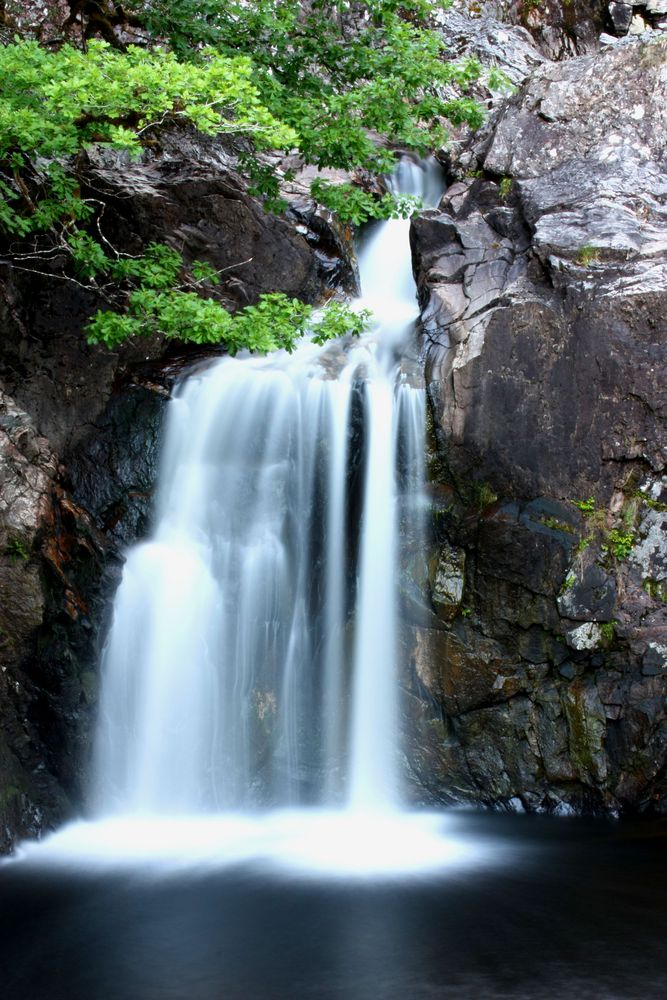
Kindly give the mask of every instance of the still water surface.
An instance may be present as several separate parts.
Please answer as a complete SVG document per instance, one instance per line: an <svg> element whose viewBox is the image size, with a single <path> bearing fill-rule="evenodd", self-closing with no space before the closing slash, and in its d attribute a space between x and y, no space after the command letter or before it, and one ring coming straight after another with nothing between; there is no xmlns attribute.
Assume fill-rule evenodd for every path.
<svg viewBox="0 0 667 1000"><path fill-rule="evenodd" d="M0 995L3 1000L279 1000L418 1000L441 997L450 1000L642 1000L667 996L667 824L614 824L468 814L454 816L457 837L472 846L481 844L488 863L462 864L455 858L441 870L403 879L353 879L266 869L245 861L226 868L90 867L86 870L28 860L0 867Z"/></svg>

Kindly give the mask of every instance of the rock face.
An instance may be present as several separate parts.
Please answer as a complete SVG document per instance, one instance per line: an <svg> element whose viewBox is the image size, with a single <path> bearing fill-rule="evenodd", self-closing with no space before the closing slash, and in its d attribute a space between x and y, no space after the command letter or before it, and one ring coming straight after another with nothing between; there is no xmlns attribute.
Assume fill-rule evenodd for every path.
<svg viewBox="0 0 667 1000"><path fill-rule="evenodd" d="M158 438L165 403L175 378L198 360L196 350L183 353L158 341L129 345L115 351L86 345L82 326L98 305L94 288L61 279L57 260L41 275L4 266L0 274L0 541L0 851L9 849L15 837L34 836L82 808L98 682L96 665L122 563L122 549L147 531L158 455ZM151 240L170 243L189 259L202 258L223 271L219 296L230 309L252 302L263 292L281 290L311 302L320 301L338 287L355 288L355 266L349 236L303 197L292 205L286 217L270 216L248 193L234 166L234 152L220 143L180 131L168 135L137 164L102 158L88 165L87 184L106 204L101 223L105 237L124 252L138 252Z"/></svg>
<svg viewBox="0 0 667 1000"><path fill-rule="evenodd" d="M608 0L460 0L454 5L471 18L484 21L488 18L495 18L501 22L512 25L519 25L528 31L542 53L551 59L558 60L595 50L599 47L599 35L608 23Z"/></svg>
<svg viewBox="0 0 667 1000"><path fill-rule="evenodd" d="M255 301L262 293L280 290L313 303L321 300L331 288L353 288L357 284L350 236L332 224L330 214L315 212L312 203L300 202L287 217L269 214L247 192L244 183L235 170L236 153L224 143L183 130L168 133L138 162L108 153L87 164L87 194L105 200L101 226L104 237L122 252L139 253L151 241L165 242L181 252L185 260L203 259L222 272L217 295L230 310ZM53 261L53 278L14 268L0 268L0 318L5 334L0 352L0 381L33 418L59 455L74 445L101 411L100 399L108 398L118 377L126 367L164 354L164 344L144 342L115 351L86 345L81 329L100 304L93 285L87 286L61 280L63 260Z"/></svg>
<svg viewBox="0 0 667 1000"><path fill-rule="evenodd" d="M412 236L423 317L432 419L433 565L449 567L432 574L426 597L405 638L411 660L409 720L411 766L418 797L483 802L530 809L667 810L667 614L665 582L667 543L666 315L667 309L667 239L665 151L667 136L667 42L636 42L594 55L541 66L480 134L449 162L451 182L439 209L415 219ZM459 593L446 581L464 564L458 609L441 614L443 594Z"/></svg>
<svg viewBox="0 0 667 1000"><path fill-rule="evenodd" d="M535 45L531 35L525 27L507 23L487 14L483 17L475 18L454 8L439 11L437 22L447 46L448 54L453 58L473 56L485 66L500 66L513 87L522 83L531 71L546 60ZM480 100L485 100L490 95L478 88L475 97Z"/></svg>
<svg viewBox="0 0 667 1000"><path fill-rule="evenodd" d="M37 433L29 417L5 393L0 393L0 476L3 488L0 497L0 694L4 724L0 732L0 810L4 822L0 828L0 847L6 846L13 829L25 835L39 832L44 808L50 808L57 814L63 796L55 781L45 772L42 757L35 745L34 725L28 714L32 693L30 679L15 671L15 665L29 652L32 637L43 622L46 601L35 551L38 545L38 532L49 505L51 492L57 472L55 459L46 440Z"/></svg>

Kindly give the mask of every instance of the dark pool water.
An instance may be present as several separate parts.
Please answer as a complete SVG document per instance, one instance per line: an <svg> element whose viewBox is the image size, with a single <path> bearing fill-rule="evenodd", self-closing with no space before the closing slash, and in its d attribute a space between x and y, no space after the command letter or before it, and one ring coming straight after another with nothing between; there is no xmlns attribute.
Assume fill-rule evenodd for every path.
<svg viewBox="0 0 667 1000"><path fill-rule="evenodd" d="M499 862L398 881L335 880L256 871L250 867L143 877L130 871L86 873L14 863L0 868L0 1000L263 1000L321 998L341 1000L417 1000L440 997L473 1000L642 1000L667 997L667 824L613 824L517 817L469 816L462 826L465 837L494 840Z"/></svg>

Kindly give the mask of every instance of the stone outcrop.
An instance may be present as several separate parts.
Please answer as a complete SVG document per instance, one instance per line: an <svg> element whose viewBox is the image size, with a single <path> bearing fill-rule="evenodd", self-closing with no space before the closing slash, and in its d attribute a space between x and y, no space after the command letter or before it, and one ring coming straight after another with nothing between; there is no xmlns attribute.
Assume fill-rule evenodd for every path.
<svg viewBox="0 0 667 1000"><path fill-rule="evenodd" d="M491 17L506 24L520 26L529 32L541 52L550 59L560 60L598 49L600 33L609 25L608 0L456 0L455 7L467 16L482 23Z"/></svg>
<svg viewBox="0 0 667 1000"><path fill-rule="evenodd" d="M478 19L454 7L439 11L437 22L447 47L448 55L454 58L473 56L485 67L500 67L512 87L521 84L534 69L546 61L546 57L538 50L530 34L525 27L506 23L488 14ZM492 98L494 94L483 87L488 74L483 74L481 84L477 85L473 96L482 101Z"/></svg>
<svg viewBox="0 0 667 1000"><path fill-rule="evenodd" d="M472 26L478 24L483 36L491 24L519 27L529 34L540 52L549 59L559 61L599 50L602 45L612 44L628 35L635 36L667 31L667 0L644 0L640 3L627 0L544 0L454 0L454 11ZM445 13L443 24L451 16ZM503 65L505 61L501 54L500 61Z"/></svg>
<svg viewBox="0 0 667 1000"><path fill-rule="evenodd" d="M125 155L104 153L88 163L85 193L104 202L100 225L103 236L124 253L140 253L150 241L165 242L181 252L185 260L204 259L221 272L221 284L214 294L231 310L255 301L262 293L280 290L310 302L320 301L334 288L356 288L356 274L350 234L333 223L330 214L315 211L314 205L302 199L287 217L265 212L259 201L248 194L245 183L235 169L238 151L221 142L181 128L167 134L138 161L129 161ZM0 267L0 316L5 334L0 355L0 381L33 418L59 455L84 436L127 367L165 354L165 344L143 341L115 351L87 345L81 331L85 321L102 305L93 282L80 284L62 279L64 260L57 259L36 269Z"/></svg>
<svg viewBox="0 0 667 1000"><path fill-rule="evenodd" d="M423 606L404 638L413 667L408 675L410 758L417 796L549 810L608 810L667 809L667 614L664 583L667 546L667 430L665 426L667 329L667 232L665 170L667 127L667 42L635 42L593 55L541 66L484 130L449 160L450 183L439 209L415 219L412 236L421 301L432 420L433 557Z"/></svg>
<svg viewBox="0 0 667 1000"><path fill-rule="evenodd" d="M95 285L62 279L62 261L54 260L30 271L4 265L0 271L0 317L3 333L0 349L0 853L18 836L35 836L83 806L90 753L90 729L97 698L97 661L122 563L122 548L146 533L156 472L163 407L175 378L198 360L198 351L155 340L126 345L114 351L86 344L83 325L100 304ZM322 301L336 288L356 288L356 274L350 235L304 197L295 200L285 217L266 213L235 171L235 151L222 143L180 130L165 135L138 163L107 155L87 164L87 190L105 203L100 225L105 237L120 250L137 254L151 240L170 243L188 259L204 259L223 272L219 296L230 310L255 301L261 293L280 290L312 302Z"/></svg>

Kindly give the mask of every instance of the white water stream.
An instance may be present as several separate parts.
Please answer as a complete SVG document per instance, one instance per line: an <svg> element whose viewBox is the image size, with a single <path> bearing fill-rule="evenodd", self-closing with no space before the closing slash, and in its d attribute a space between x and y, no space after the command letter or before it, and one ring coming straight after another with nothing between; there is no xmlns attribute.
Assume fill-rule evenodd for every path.
<svg viewBox="0 0 667 1000"><path fill-rule="evenodd" d="M397 357L413 332L416 308L406 220L396 220L377 226L359 257L363 300L378 320L373 332L356 343L319 348L307 342L292 355L220 360L179 387L168 415L154 534L129 551L102 666L103 683L95 774L96 809L102 814L177 814L300 804L347 805L355 810L392 810L398 806L396 767L397 454L400 447L408 466L414 466L422 450L423 390L406 382ZM422 194L432 175L406 161L398 180L399 188Z"/></svg>
<svg viewBox="0 0 667 1000"><path fill-rule="evenodd" d="M363 299L378 321L371 333L352 344L302 345L293 355L218 360L182 382L169 408L154 533L129 551L102 662L102 691L94 777L95 823L75 826L54 838L53 852L108 859L124 853L144 862L150 857L280 858L283 863L360 872L429 866L461 852L461 846L434 834L434 817L410 818L401 811L397 761L397 606L400 545L398 512L416 504L422 481L424 395L400 357L412 340L417 309L408 238L409 220L395 220L375 226L359 256ZM394 182L401 192L421 194L427 203L439 195L434 171L403 160Z"/></svg>

